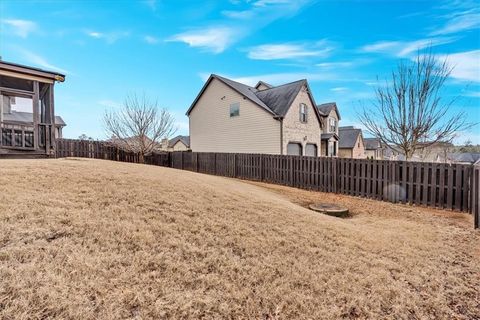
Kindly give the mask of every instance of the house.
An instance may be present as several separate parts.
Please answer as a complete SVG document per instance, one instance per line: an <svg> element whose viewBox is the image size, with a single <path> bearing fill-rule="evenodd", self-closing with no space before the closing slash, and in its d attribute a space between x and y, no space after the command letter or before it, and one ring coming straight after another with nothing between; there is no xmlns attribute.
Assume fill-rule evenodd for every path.
<svg viewBox="0 0 480 320"><path fill-rule="evenodd" d="M423 162L452 162L452 160L445 160L447 154L451 154L449 152L454 149L453 144L449 142L439 141L434 143L430 142L421 142L416 145L416 149L411 157L408 161ZM382 149L383 159L387 160L398 161L407 161L403 151L396 146L390 146L384 145Z"/></svg>
<svg viewBox="0 0 480 320"><path fill-rule="evenodd" d="M54 83L65 81L65 75L59 73L8 62L0 61L0 128L1 132L0 147L0 155L7 156L51 156L55 154L56 140L62 137L62 129L66 125L62 118L55 115L54 100Z"/></svg>
<svg viewBox="0 0 480 320"><path fill-rule="evenodd" d="M278 86L273 86L267 83L260 81L253 87L213 74L208 79L186 113L189 118L190 144L192 151L197 152L256 153L317 156L325 153L321 145L323 132L328 115L323 113L317 106L306 79L304 79ZM332 115L338 112L335 107Z"/></svg>
<svg viewBox="0 0 480 320"><path fill-rule="evenodd" d="M324 118L324 124L323 129L321 135L321 148L323 156L330 156L334 157L338 155L339 140L338 131L339 129L338 124L341 119L339 111L337 106L335 102L330 102L328 103L321 104L317 106L320 113Z"/></svg>
<svg viewBox="0 0 480 320"><path fill-rule="evenodd" d="M163 139L161 145L162 151L189 151L190 149L190 137L188 136L179 135L169 140L167 139Z"/></svg>
<svg viewBox="0 0 480 320"><path fill-rule="evenodd" d="M366 157L370 159L381 160L383 159L384 149L382 145L381 140L377 138L364 138L365 153Z"/></svg>
<svg viewBox="0 0 480 320"><path fill-rule="evenodd" d="M447 163L454 164L452 163L461 164L471 164L480 165L480 153L447 153L446 156L441 154L437 154L436 162Z"/></svg>
<svg viewBox="0 0 480 320"><path fill-rule="evenodd" d="M354 128L353 126L345 126L343 127L339 127L339 157L346 158L366 158L364 143L361 129Z"/></svg>

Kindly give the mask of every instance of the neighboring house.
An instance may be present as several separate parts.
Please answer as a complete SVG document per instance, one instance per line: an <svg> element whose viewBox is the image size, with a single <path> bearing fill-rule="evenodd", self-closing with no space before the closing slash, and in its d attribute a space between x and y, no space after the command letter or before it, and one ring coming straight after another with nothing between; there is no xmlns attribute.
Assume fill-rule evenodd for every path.
<svg viewBox="0 0 480 320"><path fill-rule="evenodd" d="M449 151L454 149L454 145L448 142L444 142L440 141L435 143L427 142L418 143L416 150L412 156L408 161L423 162L445 162L445 156L451 152ZM403 151L397 147L390 147L385 145L382 149L383 159L388 160L402 161L406 161L406 159Z"/></svg>
<svg viewBox="0 0 480 320"><path fill-rule="evenodd" d="M381 139L375 138L364 138L365 152L366 157L370 159L381 160L383 159L384 149L380 140Z"/></svg>
<svg viewBox="0 0 480 320"><path fill-rule="evenodd" d="M184 136L180 135L168 140L167 139L166 151L189 151L190 149L190 137L188 136Z"/></svg>
<svg viewBox="0 0 480 320"><path fill-rule="evenodd" d="M321 144L322 156L332 156L334 157L338 155L339 139L338 133L339 127L339 122L341 119L337 106L335 102L331 102L318 105L317 107L320 113L324 119L324 124L323 129L321 135Z"/></svg>
<svg viewBox="0 0 480 320"><path fill-rule="evenodd" d="M148 146L152 145L152 152L159 152L163 151L162 144L158 142L154 142L146 136L143 137L143 144L141 136L134 136L123 139L118 138L113 136L106 141L117 147L127 151L135 152L139 152L144 149L144 146Z"/></svg>
<svg viewBox="0 0 480 320"><path fill-rule="evenodd" d="M364 143L361 129L354 128L353 126L345 126L343 127L339 127L339 157L346 158L366 158Z"/></svg>
<svg viewBox="0 0 480 320"><path fill-rule="evenodd" d="M436 160L437 162L446 163L469 164L480 164L480 153L448 153L447 152L446 157L440 154L437 156Z"/></svg>
<svg viewBox="0 0 480 320"><path fill-rule="evenodd" d="M62 128L66 125L60 116L55 116L54 109L54 83L65 81L65 76L59 73L3 61L0 60L0 128L1 132L0 147L0 154L18 156L50 156L55 154L56 139L62 137Z"/></svg>
<svg viewBox="0 0 480 320"><path fill-rule="evenodd" d="M261 81L254 87L249 86L217 75L211 75L186 113L189 117L190 147L195 152L259 153L268 154L283 154L316 156L324 154L321 148L321 135L323 131L326 115L320 112L311 93L307 80L301 80L278 86L273 86Z"/></svg>
<svg viewBox="0 0 480 320"><path fill-rule="evenodd" d="M431 142L423 142L418 144L413 157L419 159L419 161L430 162L434 162L439 156L445 158L446 155L454 150L454 145L449 142L438 141L432 144Z"/></svg>

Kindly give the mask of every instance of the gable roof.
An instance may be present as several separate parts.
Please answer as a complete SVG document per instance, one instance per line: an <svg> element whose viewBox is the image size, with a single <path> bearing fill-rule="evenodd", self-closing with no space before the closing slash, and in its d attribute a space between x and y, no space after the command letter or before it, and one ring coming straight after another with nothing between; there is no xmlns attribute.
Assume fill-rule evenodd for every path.
<svg viewBox="0 0 480 320"><path fill-rule="evenodd" d="M365 149L370 150L375 150L381 147L381 143L380 139L376 138L364 138L364 141Z"/></svg>
<svg viewBox="0 0 480 320"><path fill-rule="evenodd" d="M260 85L264 85L265 86L269 89L273 87L273 85L271 85L265 82L260 80L255 86L255 89L259 90L258 89L258 88Z"/></svg>
<svg viewBox="0 0 480 320"><path fill-rule="evenodd" d="M5 121L9 121L27 123L33 123L33 113L27 112L13 111L10 113L4 113L3 116ZM55 125L58 126L66 126L66 124L63 119L59 116L55 116Z"/></svg>
<svg viewBox="0 0 480 320"><path fill-rule="evenodd" d="M336 102L327 102L329 103L325 103L318 105L317 106L317 107L322 115L324 116L328 116L331 111L333 110L337 113L338 119L339 120L341 120L341 117L337 107Z"/></svg>
<svg viewBox="0 0 480 320"><path fill-rule="evenodd" d="M189 136L185 136L179 135L169 140L169 147L173 147L177 142L181 141L185 146L190 147L190 138Z"/></svg>
<svg viewBox="0 0 480 320"><path fill-rule="evenodd" d="M480 160L480 153L448 153L447 156L448 160L456 162L475 163Z"/></svg>
<svg viewBox="0 0 480 320"><path fill-rule="evenodd" d="M207 81L186 113L187 117L188 116L205 90L213 79L217 79L257 105L273 115L276 118L283 118L296 97L303 86L305 85L307 89L312 105L316 106L315 102L311 93L307 80L304 79L263 90L257 90L256 88L213 74L212 74ZM317 108L313 109L319 121L321 116Z"/></svg>
<svg viewBox="0 0 480 320"><path fill-rule="evenodd" d="M213 79L217 79L248 99L262 108L268 112L275 115L259 98L255 95L256 89L241 83L219 76L215 74L211 74L209 78L206 82L197 96L185 114L188 116L204 92L210 83Z"/></svg>
<svg viewBox="0 0 480 320"><path fill-rule="evenodd" d="M347 126L349 127L339 127L339 148L354 148L356 142L358 138L361 133L361 129L357 129L352 126Z"/></svg>
<svg viewBox="0 0 480 320"><path fill-rule="evenodd" d="M301 89L306 83L305 79L268 89L259 91L256 93L257 97L269 107L277 116L284 117L288 110L291 105Z"/></svg>

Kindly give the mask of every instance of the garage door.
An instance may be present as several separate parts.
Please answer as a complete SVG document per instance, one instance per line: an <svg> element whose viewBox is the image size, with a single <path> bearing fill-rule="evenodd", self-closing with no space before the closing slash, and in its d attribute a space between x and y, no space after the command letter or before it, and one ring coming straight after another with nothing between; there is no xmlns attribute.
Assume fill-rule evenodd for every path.
<svg viewBox="0 0 480 320"><path fill-rule="evenodd" d="M310 156L317 157L317 146L314 144L307 144L305 150L305 154L306 156Z"/></svg>
<svg viewBox="0 0 480 320"><path fill-rule="evenodd" d="M302 155L302 148L301 144L297 143L288 143L287 148L287 155Z"/></svg>

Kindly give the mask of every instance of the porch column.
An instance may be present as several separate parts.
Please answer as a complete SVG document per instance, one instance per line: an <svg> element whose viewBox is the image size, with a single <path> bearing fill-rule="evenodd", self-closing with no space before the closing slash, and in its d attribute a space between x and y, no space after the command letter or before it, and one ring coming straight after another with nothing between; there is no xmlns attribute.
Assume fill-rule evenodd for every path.
<svg viewBox="0 0 480 320"><path fill-rule="evenodd" d="M51 121L50 134L50 145L55 151L56 149L56 141L55 130L56 130L55 126L55 122L54 101L54 84L50 84L49 87L49 97L48 102L49 100L49 112Z"/></svg>
<svg viewBox="0 0 480 320"><path fill-rule="evenodd" d="M33 93L34 93L32 98L33 106L33 114L34 136L34 146L35 150L39 150L39 137L40 139L39 130L39 125L38 127L39 121L39 85L38 81L33 81Z"/></svg>

